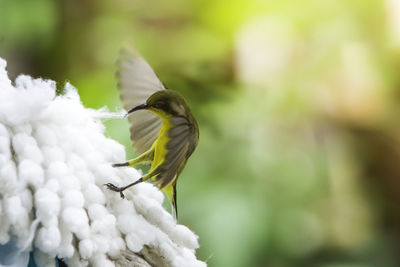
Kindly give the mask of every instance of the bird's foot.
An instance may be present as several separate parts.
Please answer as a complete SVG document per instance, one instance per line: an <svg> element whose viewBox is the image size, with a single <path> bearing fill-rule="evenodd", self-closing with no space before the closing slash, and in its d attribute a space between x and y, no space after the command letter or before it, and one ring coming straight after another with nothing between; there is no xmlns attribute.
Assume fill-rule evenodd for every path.
<svg viewBox="0 0 400 267"><path fill-rule="evenodd" d="M120 163L112 164L112 167L124 167L129 166L129 162L123 162L125 163Z"/></svg>
<svg viewBox="0 0 400 267"><path fill-rule="evenodd" d="M104 185L107 186L108 189L116 192L119 192L122 199L126 198L125 197L123 193L123 191L127 188L123 187L118 187L111 183L108 183Z"/></svg>

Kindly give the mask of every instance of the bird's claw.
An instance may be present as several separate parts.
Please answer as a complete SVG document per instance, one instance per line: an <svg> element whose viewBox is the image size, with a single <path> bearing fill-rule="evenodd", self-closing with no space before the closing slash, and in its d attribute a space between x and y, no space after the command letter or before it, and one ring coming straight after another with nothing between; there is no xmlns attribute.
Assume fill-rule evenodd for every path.
<svg viewBox="0 0 400 267"><path fill-rule="evenodd" d="M122 187L118 187L111 183L108 183L104 185L107 186L107 189L117 192L119 192L122 199L126 198L125 197L123 193L124 188Z"/></svg>
<svg viewBox="0 0 400 267"><path fill-rule="evenodd" d="M118 163L112 164L112 167L124 167L129 166L129 163L127 162L123 162L125 163Z"/></svg>

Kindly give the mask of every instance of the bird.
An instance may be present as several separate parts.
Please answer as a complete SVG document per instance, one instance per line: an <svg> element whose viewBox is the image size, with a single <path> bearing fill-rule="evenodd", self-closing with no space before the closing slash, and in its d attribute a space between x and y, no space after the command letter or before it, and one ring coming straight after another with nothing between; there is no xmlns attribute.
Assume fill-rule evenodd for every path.
<svg viewBox="0 0 400 267"><path fill-rule="evenodd" d="M130 123L130 137L134 147L139 156L126 162L113 164L113 167L123 167L128 166L132 167L138 164L151 163L150 170L139 179L127 185L119 187L111 183L106 184L107 188L118 193L124 198L123 191L137 184L150 180L164 192L171 204L173 217L177 220L178 213L177 206L177 181L179 176L198 144L199 136L199 129L198 124L184 97L176 91L166 88L146 61L138 52L129 50L123 48L118 64L117 74L120 97L127 112L128 119Z"/></svg>

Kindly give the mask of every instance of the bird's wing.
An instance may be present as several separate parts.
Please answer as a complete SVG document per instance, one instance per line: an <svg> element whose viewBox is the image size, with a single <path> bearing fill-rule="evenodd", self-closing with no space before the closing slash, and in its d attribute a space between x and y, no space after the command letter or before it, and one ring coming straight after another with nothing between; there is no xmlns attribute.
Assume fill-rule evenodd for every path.
<svg viewBox="0 0 400 267"><path fill-rule="evenodd" d="M167 152L163 164L160 166L161 170L160 175L158 175L156 179L156 183L162 188L172 183L177 177L184 167L186 163L187 159L193 151L195 146L197 145L197 137L193 129L185 117L174 117L170 119L173 126L168 132L169 141L166 145Z"/></svg>
<svg viewBox="0 0 400 267"><path fill-rule="evenodd" d="M121 51L121 55L118 64L118 70L117 74L118 80L118 86L121 91L121 99L126 110L130 109L141 104L145 104L147 99L148 98L157 91L165 89L163 85L150 66L138 53L129 51L125 49ZM148 150L156 139L160 131L162 124L162 120L152 113L145 110L140 110L129 115L128 119L131 125L130 130L130 136L136 152L140 154Z"/></svg>

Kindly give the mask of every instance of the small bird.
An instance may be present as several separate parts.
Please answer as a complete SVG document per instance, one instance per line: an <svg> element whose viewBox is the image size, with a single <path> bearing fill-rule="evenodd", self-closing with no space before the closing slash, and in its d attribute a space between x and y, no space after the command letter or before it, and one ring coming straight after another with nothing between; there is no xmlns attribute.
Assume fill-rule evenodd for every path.
<svg viewBox="0 0 400 267"><path fill-rule="evenodd" d="M177 180L187 161L197 146L199 137L199 128L196 120L182 95L175 91L166 89L147 62L137 53L122 49L121 57L119 61L119 69L117 73L122 102L129 115L128 119L131 124L130 133L136 152L140 154L137 158L121 163L113 164L113 167L133 166L144 163L152 163L149 172L136 181L124 186L118 187L111 183L106 184L109 190L120 192L121 197L124 198L123 191L128 188L151 178L158 187L165 193L172 205L173 216L177 220L177 197L176 188Z"/></svg>

